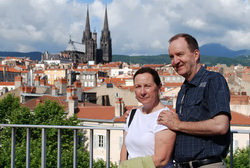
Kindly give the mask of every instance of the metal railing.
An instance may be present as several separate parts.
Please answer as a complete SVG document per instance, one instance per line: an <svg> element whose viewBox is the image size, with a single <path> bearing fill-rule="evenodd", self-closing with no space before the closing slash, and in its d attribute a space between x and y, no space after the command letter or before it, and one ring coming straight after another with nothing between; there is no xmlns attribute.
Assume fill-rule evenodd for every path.
<svg viewBox="0 0 250 168"><path fill-rule="evenodd" d="M233 153L234 151L233 146L234 138L234 134L247 134L249 135L248 138L248 146L250 146L250 134L250 130L231 130L231 136L230 151L230 168L233 168Z"/></svg>
<svg viewBox="0 0 250 168"><path fill-rule="evenodd" d="M73 138L73 168L77 168L77 130L89 130L90 133L89 138L89 155L90 153L89 167L92 168L93 166L93 140L94 130L106 130L106 168L110 168L110 130L123 130L123 128L119 127L104 127L82 126L66 126L44 125L31 125L11 124L0 124L0 128L6 128L8 127L12 129L11 138L11 168L15 168L15 158L16 148L15 150L16 142L16 129L19 128L25 128L27 129L26 140L26 168L30 168L30 128L38 128L42 129L42 137L41 142L42 140L41 153L41 168L46 168L46 129L57 129L57 167L60 168L61 166L61 129L71 129L74 131Z"/></svg>
<svg viewBox="0 0 250 168"><path fill-rule="evenodd" d="M61 166L61 129L71 129L74 131L73 138L73 168L77 168L77 130L89 130L89 152L90 156L89 163L89 167L92 168L93 166L93 140L94 130L106 130L106 168L110 168L110 131L113 130L123 130L123 128L121 127L107 127L85 126L66 126L44 125L32 125L10 124L0 124L0 128L10 128L12 129L11 136L11 168L15 168L15 158L16 148L15 150L16 142L16 129L19 128L26 128L27 132L26 137L26 168L30 168L30 128L38 128L42 129L42 133L41 160L41 168L46 168L46 129L57 129L57 167L60 168ZM248 134L249 136L248 142L250 143L250 130L231 130L231 142L233 142L234 134ZM233 166L233 143L231 143L230 146L230 168L234 167Z"/></svg>

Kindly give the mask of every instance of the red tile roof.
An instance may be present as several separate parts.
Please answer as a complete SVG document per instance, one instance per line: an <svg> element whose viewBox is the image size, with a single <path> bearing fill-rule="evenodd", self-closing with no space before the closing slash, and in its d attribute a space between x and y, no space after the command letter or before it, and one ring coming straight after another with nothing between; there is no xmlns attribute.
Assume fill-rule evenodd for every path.
<svg viewBox="0 0 250 168"><path fill-rule="evenodd" d="M87 91L93 89L95 87L85 87L81 90L83 91Z"/></svg>
<svg viewBox="0 0 250 168"><path fill-rule="evenodd" d="M13 82L0 82L0 86L14 86L16 84Z"/></svg>
<svg viewBox="0 0 250 168"><path fill-rule="evenodd" d="M163 64L144 64L143 67L150 67L153 68L166 66Z"/></svg>
<svg viewBox="0 0 250 168"><path fill-rule="evenodd" d="M16 66L20 68L23 70L27 70L27 67L26 66L18 65Z"/></svg>
<svg viewBox="0 0 250 168"><path fill-rule="evenodd" d="M38 102L39 102L43 103L44 101L49 100L55 101L57 102L65 108L65 112L68 107L68 103L65 101L66 97L64 96L53 96L43 95L45 96L38 97L27 101L23 104L22 105L29 108L29 109L33 110L38 104Z"/></svg>
<svg viewBox="0 0 250 168"><path fill-rule="evenodd" d="M231 94L231 97L230 104L232 104L236 105L234 104L239 105L248 105L249 103L250 97L246 95L235 95Z"/></svg>
<svg viewBox="0 0 250 168"><path fill-rule="evenodd" d="M42 70L36 70L36 71L32 73L37 74L43 73L42 74L45 72Z"/></svg>
<svg viewBox="0 0 250 168"><path fill-rule="evenodd" d="M79 107L79 112L77 113L77 117L83 119L88 119L105 120L110 120L114 119L115 114L115 110L113 106L85 106L83 107Z"/></svg>
<svg viewBox="0 0 250 168"><path fill-rule="evenodd" d="M233 110L231 113L232 117L231 121L231 125L241 125L250 126L250 116L247 116L237 112L233 112Z"/></svg>
<svg viewBox="0 0 250 168"><path fill-rule="evenodd" d="M184 83L174 83L166 82L164 85L164 86L169 87L178 87L182 85Z"/></svg>
<svg viewBox="0 0 250 168"><path fill-rule="evenodd" d="M2 71L6 70L8 72L19 72L20 74L21 71L7 66L0 66L0 71ZM5 69L2 67L7 67Z"/></svg>

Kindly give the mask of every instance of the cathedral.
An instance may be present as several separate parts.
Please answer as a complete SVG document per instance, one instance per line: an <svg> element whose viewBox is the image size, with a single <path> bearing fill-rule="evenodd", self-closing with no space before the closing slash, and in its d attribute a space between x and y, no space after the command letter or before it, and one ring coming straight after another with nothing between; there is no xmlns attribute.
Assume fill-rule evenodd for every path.
<svg viewBox="0 0 250 168"><path fill-rule="evenodd" d="M101 32L100 44L100 48L97 48L97 33L95 32L91 32L90 26L89 15L89 10L87 9L86 21L85 26L85 30L83 31L82 42L76 42L71 40L71 37L68 43L68 45L66 49L58 54L50 54L46 51L42 56L42 62L45 62L49 60L55 60L66 61L66 62L70 61L75 64L82 63L87 63L90 61L94 61L96 64L101 63L108 63L112 61L112 44L111 37L108 24L107 7L105 10L104 23L103 28Z"/></svg>

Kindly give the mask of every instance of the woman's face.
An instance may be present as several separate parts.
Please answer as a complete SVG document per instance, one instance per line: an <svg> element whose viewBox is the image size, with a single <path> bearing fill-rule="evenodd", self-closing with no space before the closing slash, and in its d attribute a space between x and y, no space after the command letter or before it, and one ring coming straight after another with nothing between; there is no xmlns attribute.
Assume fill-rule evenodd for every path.
<svg viewBox="0 0 250 168"><path fill-rule="evenodd" d="M153 77L150 73L142 73L144 74L139 74L135 77L134 82L135 91L136 99L141 103L144 105L148 105L153 104L156 102L154 101L159 101L159 93L160 87L155 84Z"/></svg>

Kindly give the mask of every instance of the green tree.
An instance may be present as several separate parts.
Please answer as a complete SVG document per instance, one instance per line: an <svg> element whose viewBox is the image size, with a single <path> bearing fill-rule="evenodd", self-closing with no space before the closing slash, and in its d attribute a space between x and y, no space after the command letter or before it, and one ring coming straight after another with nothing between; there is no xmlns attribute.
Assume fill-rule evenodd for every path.
<svg viewBox="0 0 250 168"><path fill-rule="evenodd" d="M43 103L41 103L31 112L28 108L21 106L19 98L13 96L9 94L4 99L0 100L0 123L11 124L21 124L44 125L53 125L76 126L80 123L75 116L70 118L66 118L66 114L63 107L56 102L47 100ZM73 163L73 137L74 131L70 129L61 129L62 156L61 160L62 162L61 166L67 168L72 167ZM6 168L10 167L10 163L11 143L11 128L5 128L0 130L0 168ZM31 135L30 144L30 167L41 167L41 129L32 128L30 131ZM56 167L57 163L57 129L46 129L46 137L47 141L46 146L46 166L50 168ZM20 168L24 168L26 159L25 157L26 147L26 128L16 128L16 167ZM78 162L78 168L89 168L89 153L85 144L86 137L85 136L85 132L81 130L78 130L78 142L77 146ZM105 164L103 160L94 161L94 167L98 168L105 167ZM118 166L111 163L111 167L115 168Z"/></svg>
<svg viewBox="0 0 250 168"><path fill-rule="evenodd" d="M250 148L249 146L247 147L242 149L238 148L235 152L233 156L233 168L250 168ZM230 167L230 156L228 156L225 160L227 164L227 167Z"/></svg>

